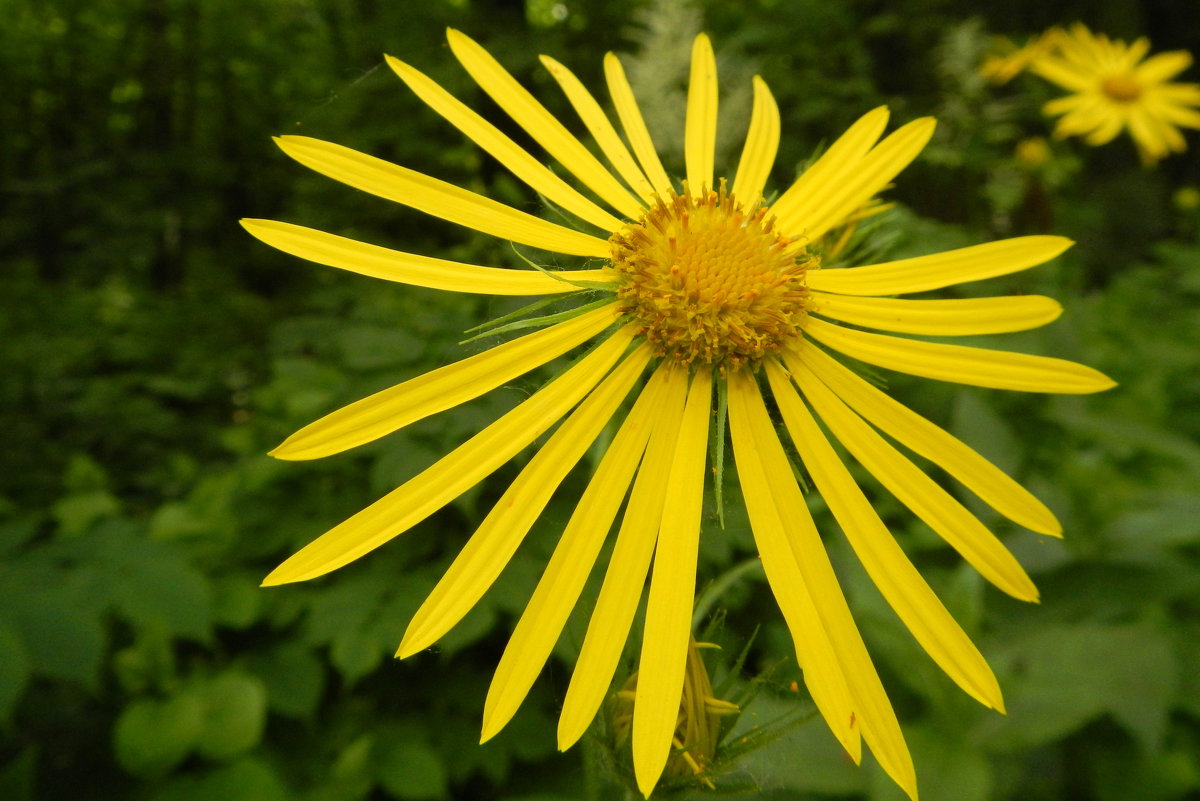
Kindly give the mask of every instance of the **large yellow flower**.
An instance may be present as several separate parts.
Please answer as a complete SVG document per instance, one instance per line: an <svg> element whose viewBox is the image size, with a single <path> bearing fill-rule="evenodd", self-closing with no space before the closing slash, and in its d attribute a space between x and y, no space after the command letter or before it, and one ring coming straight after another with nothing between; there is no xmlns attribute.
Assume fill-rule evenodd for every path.
<svg viewBox="0 0 1200 801"><path fill-rule="evenodd" d="M1192 55L1186 51L1163 52L1145 59L1151 45L1144 36L1130 43L1110 39L1103 34L1094 34L1084 25L1077 23L1067 32L1062 32L1050 39L1053 45L1049 52L1036 53L1029 63L1029 69L1043 78L1074 93L1047 103L1043 108L1047 115L1062 115L1054 129L1057 136L1082 136L1089 145L1103 145L1127 129L1144 162L1151 165L1165 156L1186 150L1186 142L1178 128L1200 128L1200 84L1172 83L1174 77L1192 64Z"/></svg>
<svg viewBox="0 0 1200 801"><path fill-rule="evenodd" d="M829 351L894 370L965 384L1038 392L1089 393L1113 384L1091 368L1058 359L902 338L863 329L942 337L1022 330L1048 323L1062 311L1053 299L1035 296L906 301L888 297L1011 273L1051 260L1071 244L1062 237L1030 236L881 264L834 268L821 242L852 220L924 148L935 124L919 118L881 139L889 114L883 107L864 115L768 207L762 197L780 137L779 112L765 83L756 77L748 135L731 186L713 179L718 94L715 62L708 37L695 39L685 125L686 181L674 184L661 164L618 58L609 53L603 66L624 140L592 94L562 64L541 57L610 166L605 166L475 41L450 30L449 47L479 86L598 202L589 198L415 68L390 57L387 62L420 98L540 194L603 235L566 228L413 171L331 143L293 135L278 138L280 147L299 162L351 186L512 242L591 260L592 268L557 272L497 269L407 254L280 221L245 220L246 229L266 243L315 262L394 281L459 292L529 295L603 290L605 299L562 321L368 397L303 428L272 453L282 459L310 459L343 451L481 395L590 341L596 344L553 381L413 479L300 550L267 577L266 585L306 580L340 568L409 529L477 483L558 423L557 428L507 489L411 621L397 653L403 658L428 647L457 623L495 580L561 481L633 396L500 660L485 704L482 739L495 735L514 714L550 654L622 505L626 505L602 585L563 705L557 740L566 749L584 733L608 693L649 574L649 587L631 727L635 777L646 795L655 787L671 751L687 664L709 432L714 423L714 385L725 398L736 466L764 570L792 633L807 687L835 735L857 762L864 740L896 783L915 796L915 773L899 725L853 620L791 468L763 391L768 393L797 452L870 576L925 650L965 691L989 707L1002 708L1001 692L986 662L892 538L841 460L817 420L875 477L1006 593L1033 601L1037 590L1014 558L981 523L881 434L939 465L1001 513L1036 532L1057 536L1061 527L1043 504L964 444L859 377Z"/></svg>

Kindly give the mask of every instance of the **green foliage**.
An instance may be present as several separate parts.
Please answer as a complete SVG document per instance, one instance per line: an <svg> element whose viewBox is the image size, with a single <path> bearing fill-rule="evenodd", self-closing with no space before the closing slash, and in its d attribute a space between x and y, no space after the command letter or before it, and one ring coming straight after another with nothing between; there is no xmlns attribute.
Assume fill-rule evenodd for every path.
<svg viewBox="0 0 1200 801"><path fill-rule="evenodd" d="M525 269L511 248L322 180L280 157L269 136L305 132L368 151L527 209L531 196L403 89L380 61L387 51L415 64L503 126L448 55L440 34L448 24L474 35L570 125L576 120L535 57L554 54L600 93L602 53L620 52L664 154L677 155L691 32L712 32L723 83L720 160L735 165L744 131L750 74L765 76L784 115L777 187L863 111L886 101L896 122L935 113L938 137L889 194L902 204L875 222L868 259L916 255L1004 236L1054 231L1079 243L1061 259L1032 271L950 290L950 296L1045 292L1064 302L1064 318L1042 331L980 343L1077 359L1111 373L1122 386L1097 398L1023 396L875 375L906 403L952 430L1042 496L1065 524L1062 542L1017 530L963 492L960 498L1009 544L1039 584L1043 603L1023 606L990 588L864 474L863 483L886 521L995 668L1009 704L1006 717L978 709L924 656L853 561L818 495L808 496L911 744L925 801L1047 801L1069 798L1183 801L1200 793L1200 260L1200 146L1147 172L1124 141L1097 149L1051 140L1044 164L1021 160L1019 143L1048 134L1032 89L987 87L973 70L990 34L1029 18L1057 24L1046 4L754 2L371 2L187 0L14 0L0 29L1 124L0 431L0 798L15 801L364 801L368 799L543 801L613 796L604 761L554 751L555 718L585 619L578 612L525 707L499 736L479 746L479 719L491 671L583 484L573 475L480 606L432 650L401 663L391 658L410 617L514 472L500 473L362 562L302 586L261 589L257 583L280 559L438 459L546 379L539 374L351 453L312 464L275 462L264 454L286 435L330 409L494 343L495 334L459 345L473 326L507 316L517 304L390 285L295 260L254 243L235 223L240 216L277 217L413 252ZM788 633L762 579L732 470L700 543L705 616L725 650L707 657L717 686L743 701L717 790L765 799L898 798L879 769L854 767L820 722L790 725L809 713ZM1141 19L1131 5L1108 0L1088 9L1120 36L1148 31L1160 48L1200 47L1200 21ZM662 795L706 796L686 781Z"/></svg>

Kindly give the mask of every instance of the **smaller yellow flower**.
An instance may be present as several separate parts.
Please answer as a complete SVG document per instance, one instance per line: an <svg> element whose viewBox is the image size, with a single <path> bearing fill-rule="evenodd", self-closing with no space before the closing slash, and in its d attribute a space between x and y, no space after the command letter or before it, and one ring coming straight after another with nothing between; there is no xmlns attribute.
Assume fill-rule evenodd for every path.
<svg viewBox="0 0 1200 801"><path fill-rule="evenodd" d="M1065 35L1061 29L1052 28L1029 41L1025 46L1019 48L1007 37L999 36L993 38L993 50L986 55L978 71L983 77L999 85L1003 85L1030 67L1035 60L1051 54L1057 46L1059 39Z"/></svg>
<svg viewBox="0 0 1200 801"><path fill-rule="evenodd" d="M1200 84L1174 83L1170 80L1192 64L1192 55L1186 51L1163 52L1145 59L1151 45L1143 36L1130 44L1095 33L1077 22L1070 30L1059 38L1053 52L1034 59L1028 68L1043 78L1074 93L1047 103L1042 110L1049 115L1061 115L1054 132L1057 137L1082 136L1088 144L1096 146L1106 144L1127 128L1145 164L1149 165L1172 153L1186 151L1186 143L1178 128L1200 128Z"/></svg>
<svg viewBox="0 0 1200 801"><path fill-rule="evenodd" d="M1023 138L1016 145L1014 149L1014 156L1017 162L1024 168L1030 170L1035 170L1045 165L1053 155L1046 138L1039 136Z"/></svg>

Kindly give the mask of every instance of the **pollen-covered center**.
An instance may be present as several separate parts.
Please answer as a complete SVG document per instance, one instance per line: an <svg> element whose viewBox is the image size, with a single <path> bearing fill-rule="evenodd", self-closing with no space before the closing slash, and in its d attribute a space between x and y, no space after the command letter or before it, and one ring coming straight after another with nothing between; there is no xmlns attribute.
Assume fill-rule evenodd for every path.
<svg viewBox="0 0 1200 801"><path fill-rule="evenodd" d="M809 304L805 272L816 265L815 257L778 234L764 207L744 209L724 189L706 192L700 199L686 194L659 201L640 221L629 225L611 237L613 266L619 275L618 301L623 311L634 318L659 354L689 364L697 360L712 365L733 367L762 358L799 334Z"/></svg>
<svg viewBox="0 0 1200 801"><path fill-rule="evenodd" d="M1111 100L1122 103L1130 103L1139 99L1142 92L1140 84L1131 76L1123 74L1117 74L1104 79L1101 84L1101 90Z"/></svg>

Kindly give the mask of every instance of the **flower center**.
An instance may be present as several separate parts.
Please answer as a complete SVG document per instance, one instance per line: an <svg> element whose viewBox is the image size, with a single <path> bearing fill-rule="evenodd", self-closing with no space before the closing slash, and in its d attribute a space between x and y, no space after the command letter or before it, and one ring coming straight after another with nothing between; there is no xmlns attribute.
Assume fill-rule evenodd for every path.
<svg viewBox="0 0 1200 801"><path fill-rule="evenodd" d="M778 234L764 207L744 208L722 188L695 199L687 194L661 199L638 221L611 236L612 263L620 278L617 294L621 310L633 317L659 354L687 364L698 361L722 367L737 367L776 351L786 342L798 336L809 306L805 272L817 266L817 258Z"/></svg>
<svg viewBox="0 0 1200 801"><path fill-rule="evenodd" d="M1130 76L1122 74L1114 75L1104 79L1101 85L1102 92L1111 100L1121 103L1130 103L1138 100L1142 92L1141 86Z"/></svg>

